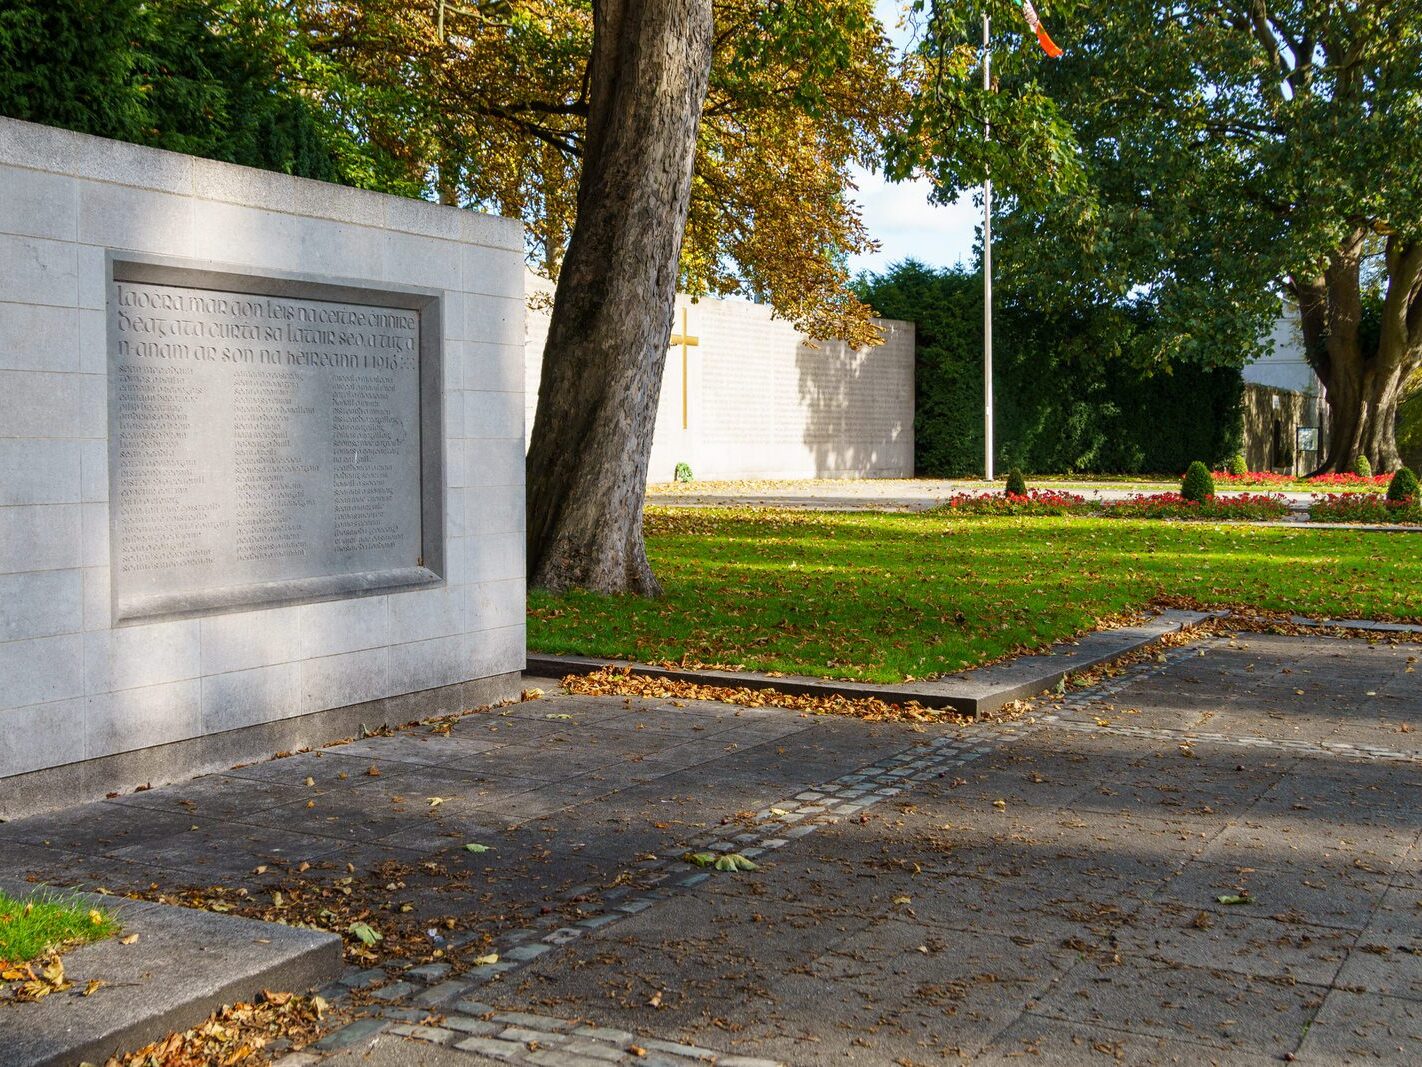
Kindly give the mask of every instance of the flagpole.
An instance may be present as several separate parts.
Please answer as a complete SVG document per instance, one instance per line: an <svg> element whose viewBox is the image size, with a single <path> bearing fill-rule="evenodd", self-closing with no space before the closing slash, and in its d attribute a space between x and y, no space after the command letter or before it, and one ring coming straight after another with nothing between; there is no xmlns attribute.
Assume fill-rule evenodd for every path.
<svg viewBox="0 0 1422 1067"><path fill-rule="evenodd" d="M983 240L984 310L984 428L985 434L984 457L985 481L994 481L994 434L992 365L993 361L992 316L992 260L991 249L992 187L990 175L985 172L983 191L984 221ZM983 17L983 87L986 93L991 90L990 71L990 16L985 13ZM991 133L990 120L985 119L985 141L990 141Z"/></svg>

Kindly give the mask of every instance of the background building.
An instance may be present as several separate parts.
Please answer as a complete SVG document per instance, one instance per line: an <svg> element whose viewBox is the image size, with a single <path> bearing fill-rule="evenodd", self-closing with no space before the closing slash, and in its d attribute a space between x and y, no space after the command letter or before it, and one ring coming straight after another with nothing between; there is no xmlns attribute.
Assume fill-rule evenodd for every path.
<svg viewBox="0 0 1422 1067"><path fill-rule="evenodd" d="M1296 308L1286 303L1271 335L1274 350L1268 355L1244 367L1243 427L1245 456L1250 470L1303 474L1313 469L1327 446L1327 409L1321 382L1305 358L1304 345ZM1299 429L1316 431L1303 435L1305 445L1314 437L1317 448L1301 450Z"/></svg>

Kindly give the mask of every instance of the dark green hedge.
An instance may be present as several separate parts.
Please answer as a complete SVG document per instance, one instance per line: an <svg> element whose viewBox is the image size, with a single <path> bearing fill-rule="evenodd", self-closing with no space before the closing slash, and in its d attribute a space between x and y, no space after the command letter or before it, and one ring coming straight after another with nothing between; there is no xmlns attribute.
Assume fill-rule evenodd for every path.
<svg viewBox="0 0 1422 1067"><path fill-rule="evenodd" d="M1146 376L1128 354L1135 335L1149 326L1125 311L1046 315L1006 297L996 306L994 329L995 450L997 466L1039 473L1158 473L1179 477L1193 459L1217 466L1239 449L1242 433L1240 371L1181 366ZM860 293L882 316L913 321L917 331L916 390L916 470L923 475L953 477L981 474L983 445L982 349L982 294L980 274L957 270L935 270L910 261L860 283Z"/></svg>
<svg viewBox="0 0 1422 1067"><path fill-rule="evenodd" d="M319 113L302 97L283 82L279 70L279 42L261 36L272 31L247 16L235 0L167 0L159 5L145 0L0 0L0 114L35 122L230 162L325 180L342 178Z"/></svg>

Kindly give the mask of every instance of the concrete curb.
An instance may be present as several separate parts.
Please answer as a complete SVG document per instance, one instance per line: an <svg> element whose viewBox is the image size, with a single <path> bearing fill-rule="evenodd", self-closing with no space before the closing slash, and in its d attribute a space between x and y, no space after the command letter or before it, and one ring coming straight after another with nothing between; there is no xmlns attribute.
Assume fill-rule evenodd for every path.
<svg viewBox="0 0 1422 1067"><path fill-rule="evenodd" d="M1322 628L1337 628L1367 632L1392 633L1422 633L1422 624L1400 623L1362 619L1346 619L1332 618L1318 619L1301 616L1293 616L1288 620L1295 625Z"/></svg>
<svg viewBox="0 0 1422 1067"><path fill-rule="evenodd" d="M805 676L670 668L626 661L533 653L529 653L524 674L560 678L570 674L586 674L610 666L629 667L637 675L713 685L776 690L792 695L839 696L851 699L877 698L896 703L915 701L926 707L946 708L981 718L1016 700L1028 698L1055 687L1068 674L1099 665L1140 648L1166 635L1183 630L1212 617L1211 613L1170 609L1139 625L1087 634L1075 641L1058 644L1046 653L1018 658L1008 662L936 680L881 684L830 680Z"/></svg>
<svg viewBox="0 0 1422 1067"><path fill-rule="evenodd" d="M139 934L137 942L123 946L116 937L73 949L63 954L66 976L75 988L33 1002L0 1004L0 1057L8 1067L68 1067L85 1062L98 1063L199 1023L220 1006L254 998L261 990L304 992L333 980L342 972L341 939L336 935L192 909L13 882L0 882L0 888L21 899L37 893L53 893L117 913L125 934ZM104 983L89 997L78 995L92 978Z"/></svg>

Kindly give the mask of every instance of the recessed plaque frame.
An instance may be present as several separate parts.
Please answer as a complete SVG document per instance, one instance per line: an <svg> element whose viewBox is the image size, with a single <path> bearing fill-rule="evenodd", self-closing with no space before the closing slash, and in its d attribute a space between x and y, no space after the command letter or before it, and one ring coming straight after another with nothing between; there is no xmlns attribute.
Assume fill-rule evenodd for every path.
<svg viewBox="0 0 1422 1067"><path fill-rule="evenodd" d="M106 254L107 296L109 527L112 621L115 625L364 596L445 584L445 506L442 290L268 270L208 262L112 251ZM165 589L162 573L140 583L123 574L120 561L127 519L118 494L127 483L120 446L120 287L127 283L129 289L158 286L181 291L201 290L219 298L237 295L304 308L341 306L391 318L390 312L410 312L415 318L417 381L412 387L419 409L410 423L418 443L402 438L403 467L386 476L391 485L377 490L408 502L396 520L419 524L417 535L400 522L399 559L381 559L377 565L344 571L338 558L312 568L320 573L264 575L237 562L198 573L222 572L220 578L199 588L178 580ZM341 506L359 531L362 506L357 497L348 495ZM419 486L412 506L409 488L398 475L407 467L417 467ZM346 391L359 394L358 383ZM279 417L268 411L268 421Z"/></svg>

